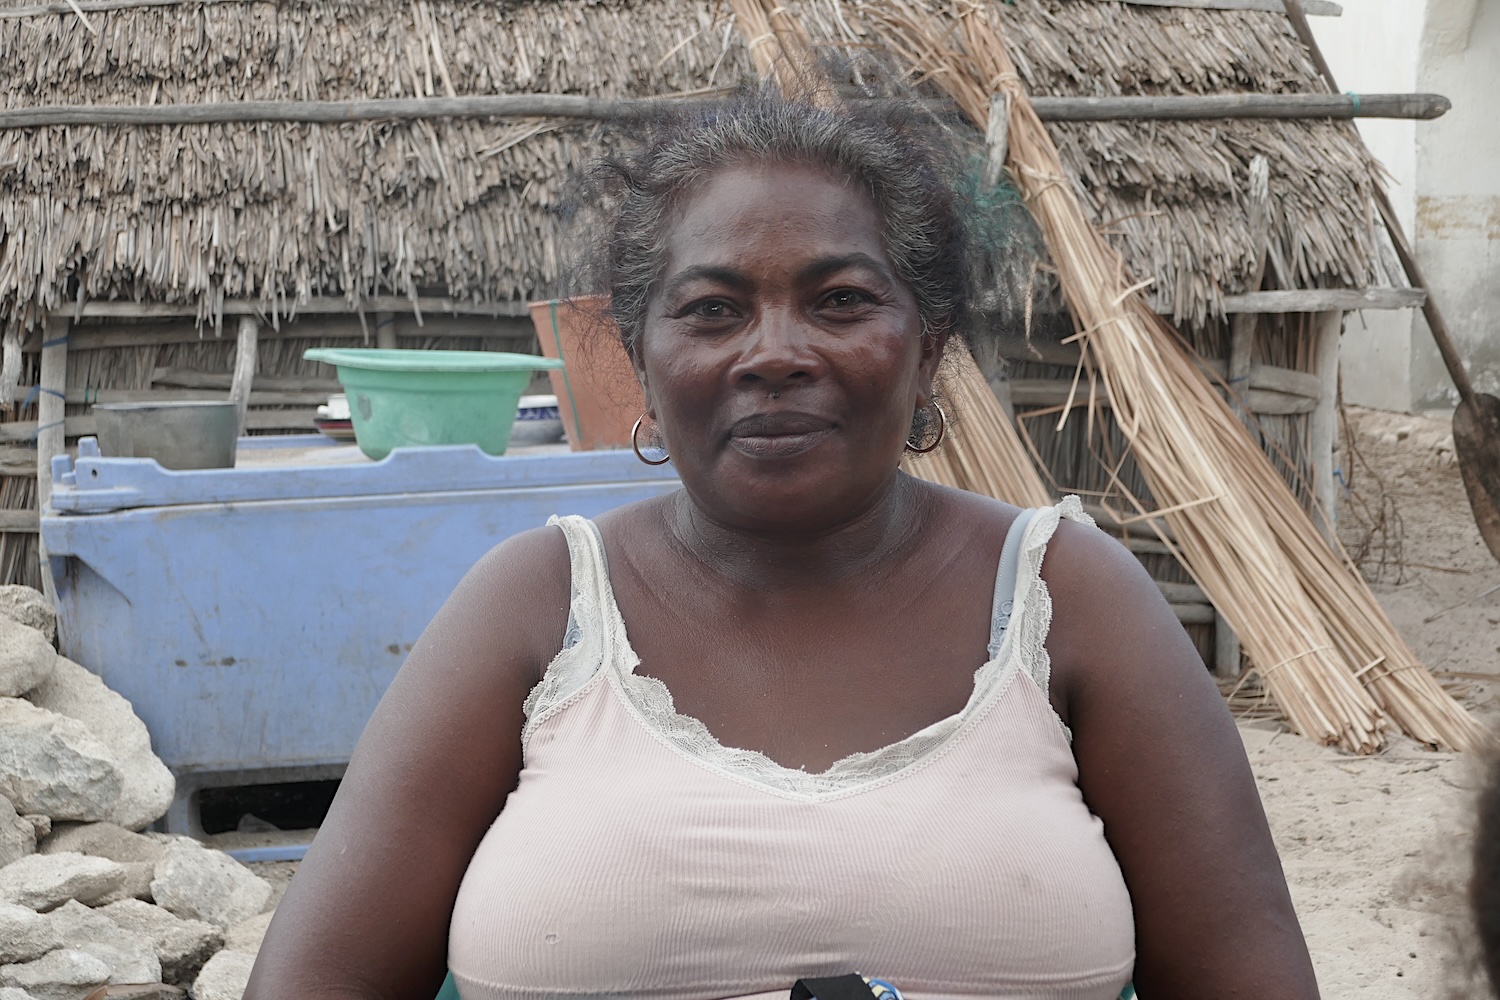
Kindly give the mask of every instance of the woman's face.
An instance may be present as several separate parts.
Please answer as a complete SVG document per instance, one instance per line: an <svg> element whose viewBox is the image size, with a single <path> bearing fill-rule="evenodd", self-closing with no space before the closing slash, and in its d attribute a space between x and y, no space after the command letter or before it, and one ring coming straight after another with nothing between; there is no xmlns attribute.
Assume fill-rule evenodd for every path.
<svg viewBox="0 0 1500 1000"><path fill-rule="evenodd" d="M688 196L667 236L664 277L649 306L635 361L648 406L690 497L717 521L746 528L816 531L838 525L868 509L892 481L915 411L928 403L944 336L925 337L912 291L896 274L882 246L877 210L856 186L815 168L783 165L751 165L722 169Z"/></svg>

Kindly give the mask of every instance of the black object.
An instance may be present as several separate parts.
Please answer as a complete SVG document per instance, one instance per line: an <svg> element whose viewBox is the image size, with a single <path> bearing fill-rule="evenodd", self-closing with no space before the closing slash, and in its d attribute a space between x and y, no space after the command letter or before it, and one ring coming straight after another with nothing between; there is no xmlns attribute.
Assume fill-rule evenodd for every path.
<svg viewBox="0 0 1500 1000"><path fill-rule="evenodd" d="M792 986L789 1000L872 1000L874 992L864 978L856 973L832 977L800 979Z"/></svg>

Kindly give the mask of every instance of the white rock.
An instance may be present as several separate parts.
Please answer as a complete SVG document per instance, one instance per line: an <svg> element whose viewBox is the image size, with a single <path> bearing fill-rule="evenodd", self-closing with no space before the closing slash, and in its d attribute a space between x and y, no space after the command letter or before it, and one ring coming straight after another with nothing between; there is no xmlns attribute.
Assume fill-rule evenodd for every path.
<svg viewBox="0 0 1500 1000"><path fill-rule="evenodd" d="M37 1000L79 1000L93 988L108 983L111 971L104 962L92 955L75 949L59 948L32 962L0 966L0 986L13 987L24 990Z"/></svg>
<svg viewBox="0 0 1500 1000"><path fill-rule="evenodd" d="M71 901L49 914L47 918L66 946L88 953L101 960L110 968L110 983L153 983L161 981L162 971L153 940L146 935L123 928L108 918L75 901Z"/></svg>
<svg viewBox="0 0 1500 1000"><path fill-rule="evenodd" d="M96 820L110 817L120 797L123 778L114 754L82 722L13 698L0 698L0 794L8 798L19 813L40 813L56 819Z"/></svg>
<svg viewBox="0 0 1500 1000"><path fill-rule="evenodd" d="M17 696L30 691L49 678L54 670L58 655L46 637L40 632L0 614L0 696Z"/></svg>
<svg viewBox="0 0 1500 1000"><path fill-rule="evenodd" d="M35 1000L27 992L21 989L13 987L0 987L0 1000Z"/></svg>
<svg viewBox="0 0 1500 1000"><path fill-rule="evenodd" d="M159 907L133 899L110 904L96 911L122 928L145 936L153 941L162 970L162 980L167 983L186 986L192 982L206 961L223 947L224 935L217 926L194 920L184 920Z"/></svg>
<svg viewBox="0 0 1500 1000"><path fill-rule="evenodd" d="M47 911L73 899L86 903L95 901L119 888L125 882L126 870L122 865L105 859L70 853L48 855L29 855L0 870L0 899L39 911Z"/></svg>
<svg viewBox="0 0 1500 1000"><path fill-rule="evenodd" d="M154 898L152 894L151 884L155 876L155 865L148 862L119 862L126 870L125 880L119 888L94 901L91 905L97 907L131 899L152 902Z"/></svg>
<svg viewBox="0 0 1500 1000"><path fill-rule="evenodd" d="M207 921L223 928L227 928L261 912L273 894L272 886L226 854L207 849L192 841L179 841L167 847L166 857L158 863L151 890L157 904L182 918Z"/></svg>
<svg viewBox="0 0 1500 1000"><path fill-rule="evenodd" d="M0 795L0 868L34 852L36 848L35 827L27 820L18 815L8 799Z"/></svg>
<svg viewBox="0 0 1500 1000"><path fill-rule="evenodd" d="M37 853L47 854L70 852L105 858L118 862L145 862L154 865L165 857L166 846L151 838L109 822L86 823L60 823L37 846Z"/></svg>
<svg viewBox="0 0 1500 1000"><path fill-rule="evenodd" d="M89 818L109 820L131 830L142 829L165 814L175 795L175 778L151 749L149 733L127 700L107 687L98 676L70 660L58 656L54 671L48 680L31 692L29 698L36 705L82 722L111 751L123 777L120 796L108 814Z"/></svg>
<svg viewBox="0 0 1500 1000"><path fill-rule="evenodd" d="M242 1000L256 956L240 952L225 950L212 957L202 969L189 992L193 1000Z"/></svg>
<svg viewBox="0 0 1500 1000"><path fill-rule="evenodd" d="M229 928L225 935L224 944L225 949L252 954L257 954L275 911L253 916Z"/></svg>
<svg viewBox="0 0 1500 1000"><path fill-rule="evenodd" d="M33 825L35 838L38 842L51 833L53 826L51 818L43 814L29 813L22 816Z"/></svg>
<svg viewBox="0 0 1500 1000"><path fill-rule="evenodd" d="M47 918L26 907L0 901L0 964L26 962L36 959L59 946L61 942Z"/></svg>
<svg viewBox="0 0 1500 1000"><path fill-rule="evenodd" d="M56 642L56 614L46 597L39 591L23 585L0 585L0 614L16 622L41 632L49 644Z"/></svg>

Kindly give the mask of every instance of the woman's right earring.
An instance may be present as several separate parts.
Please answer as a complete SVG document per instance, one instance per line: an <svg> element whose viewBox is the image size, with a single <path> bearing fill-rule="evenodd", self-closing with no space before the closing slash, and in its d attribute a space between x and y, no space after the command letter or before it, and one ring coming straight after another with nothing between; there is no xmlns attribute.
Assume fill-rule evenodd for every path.
<svg viewBox="0 0 1500 1000"><path fill-rule="evenodd" d="M636 456L641 462L650 466L658 466L666 464L670 461L670 456L664 452L662 458L654 460L646 457L639 444L638 435L647 414L643 414L634 423L631 436L633 449Z"/></svg>
<svg viewBox="0 0 1500 1000"><path fill-rule="evenodd" d="M916 454L927 454L937 449L945 437L947 421L945 413L938 401L934 398L930 403L931 408L936 412L938 423L938 430L935 439L928 445L924 447L917 446L909 438L905 445L906 449Z"/></svg>

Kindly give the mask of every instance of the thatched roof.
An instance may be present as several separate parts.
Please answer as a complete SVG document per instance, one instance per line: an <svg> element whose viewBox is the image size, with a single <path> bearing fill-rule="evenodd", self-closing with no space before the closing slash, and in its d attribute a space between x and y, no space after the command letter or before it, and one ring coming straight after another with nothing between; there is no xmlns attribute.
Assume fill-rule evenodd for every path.
<svg viewBox="0 0 1500 1000"><path fill-rule="evenodd" d="M43 312L85 298L196 303L206 317L223 298L258 298L285 314L301 296L436 293L480 302L534 297L557 289L563 255L557 212L567 173L591 157L596 130L584 124L513 120L314 125L83 126L0 131L0 326L35 326ZM534 92L629 97L677 93L737 83L751 72L747 51L720 0L515 1L508 0L206 0L88 13L92 33L74 13L4 17L5 9L37 0L0 0L0 105L324 99ZM1384 284L1370 208L1371 165L1349 123L1237 121L1053 125L1053 131L1089 205L1118 232L1131 267L1156 277L1160 307L1195 322L1215 311L1220 296L1242 290L1250 267L1244 195L1248 163L1257 153L1270 159L1273 212L1273 272L1282 287ZM1103 0L1019 0L1004 9L1016 61L1033 94L1062 95L1316 91L1315 73L1279 14L1123 5ZM817 41L857 52L871 41L857 0L802 0L792 3Z"/></svg>

